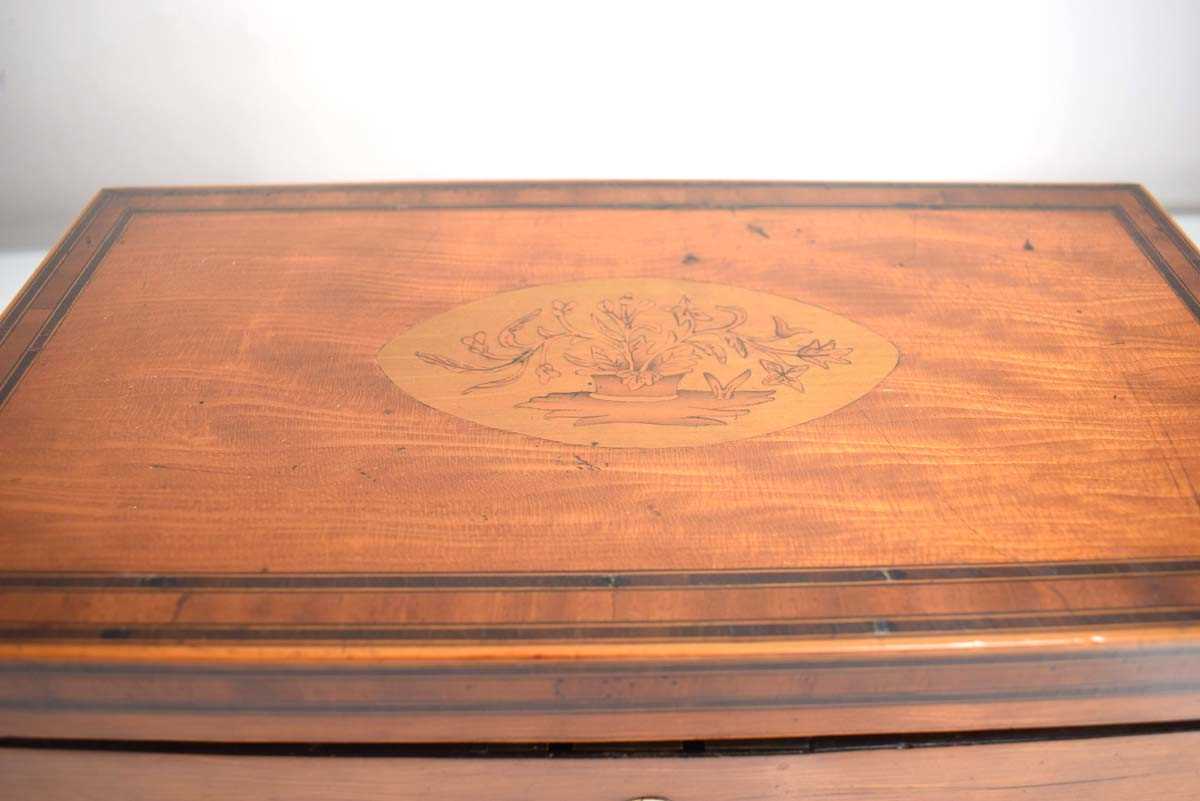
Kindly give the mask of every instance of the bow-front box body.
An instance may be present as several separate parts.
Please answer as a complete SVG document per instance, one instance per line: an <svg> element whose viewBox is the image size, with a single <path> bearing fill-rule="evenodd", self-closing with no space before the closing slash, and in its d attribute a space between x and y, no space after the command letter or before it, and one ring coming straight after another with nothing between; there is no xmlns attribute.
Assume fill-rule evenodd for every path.
<svg viewBox="0 0 1200 801"><path fill-rule="evenodd" d="M102 191L0 318L0 798L580 799L996 799L1194 799L1200 792L1200 256L1147 193L1136 185L410 184Z"/></svg>

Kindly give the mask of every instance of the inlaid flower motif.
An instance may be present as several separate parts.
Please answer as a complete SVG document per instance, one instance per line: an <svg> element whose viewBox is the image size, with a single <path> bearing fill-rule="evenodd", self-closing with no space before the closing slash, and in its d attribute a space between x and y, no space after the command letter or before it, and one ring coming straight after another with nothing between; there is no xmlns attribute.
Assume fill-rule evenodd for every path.
<svg viewBox="0 0 1200 801"><path fill-rule="evenodd" d="M561 377L562 373L556 369L549 363L542 363L535 371L536 376L542 384L548 383L552 380Z"/></svg>
<svg viewBox="0 0 1200 801"><path fill-rule="evenodd" d="M852 352L853 348L838 348L836 340L832 339L825 343L815 339L798 348L795 353L796 357L808 363L813 364L824 369L829 369L831 364L850 364L848 357Z"/></svg>
<svg viewBox="0 0 1200 801"><path fill-rule="evenodd" d="M690 297L686 295L682 295L677 303L669 309L678 325L686 325L691 324L694 328L694 323L698 321L711 321L712 317L702 311L694 305Z"/></svg>
<svg viewBox="0 0 1200 801"><path fill-rule="evenodd" d="M803 373L808 369L806 365L788 365L765 359L760 359L759 363L767 374L762 380L763 385L786 385L803 393L804 387L799 380Z"/></svg>
<svg viewBox="0 0 1200 801"><path fill-rule="evenodd" d="M575 372L605 385L604 395L627 395L642 398L678 397L670 392L704 360L711 359L723 366L737 365L737 360L758 359L763 386L787 386L804 393L801 377L813 365L827 370L834 364L848 364L852 348L838 346L836 340L811 339L805 344L799 344L810 331L774 314L770 333L756 333L744 308L734 305L697 305L688 294L677 295L673 306L625 293L615 299L599 298L589 315L573 314L579 304L573 299L554 298L547 309L537 307L503 325L493 339L482 329L460 339L461 344L484 363L469 363L447 356L420 351L415 354L427 363L455 372L485 374L489 379L461 390L465 394L501 388L517 382L529 369L543 385L563 376L563 364L578 368ZM710 373L709 382L717 401L734 400L737 387L724 384Z"/></svg>
<svg viewBox="0 0 1200 801"><path fill-rule="evenodd" d="M654 307L653 301L647 300L636 301L631 294L623 294L616 303L608 299L602 299L597 305L598 310L620 326L631 330L635 328L635 321L642 312Z"/></svg>
<svg viewBox="0 0 1200 801"><path fill-rule="evenodd" d="M746 358L749 354L748 345L744 339L731 331L726 331L723 335L724 342L735 350L739 356Z"/></svg>
<svg viewBox="0 0 1200 801"><path fill-rule="evenodd" d="M487 338L486 332L482 331L478 331L471 335L463 337L460 341L472 353L479 355L488 355Z"/></svg>

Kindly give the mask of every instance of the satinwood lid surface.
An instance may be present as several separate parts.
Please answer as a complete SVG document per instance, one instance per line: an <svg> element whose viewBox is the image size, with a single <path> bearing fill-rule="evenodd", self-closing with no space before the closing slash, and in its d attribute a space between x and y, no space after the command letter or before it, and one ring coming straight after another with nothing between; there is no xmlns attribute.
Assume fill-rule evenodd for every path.
<svg viewBox="0 0 1200 801"><path fill-rule="evenodd" d="M102 191L6 311L0 333L0 736L302 741L527 741L743 738L1096 724L1200 718L1200 257L1147 194L1137 186L694 184L402 185Z"/></svg>

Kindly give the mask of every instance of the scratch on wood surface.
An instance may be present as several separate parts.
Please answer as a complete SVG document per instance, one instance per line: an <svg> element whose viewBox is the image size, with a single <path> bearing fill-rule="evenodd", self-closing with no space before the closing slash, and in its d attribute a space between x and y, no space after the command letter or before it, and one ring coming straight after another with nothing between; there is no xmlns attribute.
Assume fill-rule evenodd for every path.
<svg viewBox="0 0 1200 801"><path fill-rule="evenodd" d="M234 471L220 468L212 468L177 465L173 465L161 463L151 463L147 466L152 470L170 470L202 473L223 474L233 474Z"/></svg>
<svg viewBox="0 0 1200 801"><path fill-rule="evenodd" d="M600 471L601 468L578 455L579 454L573 454L576 469L590 471Z"/></svg>
<svg viewBox="0 0 1200 801"><path fill-rule="evenodd" d="M1041 583L1062 603L1063 611L1074 614L1073 606L1068 600L1059 587L1055 586L1054 581L1048 581Z"/></svg>
<svg viewBox="0 0 1200 801"><path fill-rule="evenodd" d="M1052 782L1006 785L993 785L981 786L977 789L988 791L1004 791L1082 785L1097 784L1146 778L1156 775L1151 773L1142 773L1140 774L1133 774L1056 782Z"/></svg>
<svg viewBox="0 0 1200 801"><path fill-rule="evenodd" d="M178 597L175 603L170 619L170 623L177 623L184 608L190 600L192 592L183 592Z"/></svg>

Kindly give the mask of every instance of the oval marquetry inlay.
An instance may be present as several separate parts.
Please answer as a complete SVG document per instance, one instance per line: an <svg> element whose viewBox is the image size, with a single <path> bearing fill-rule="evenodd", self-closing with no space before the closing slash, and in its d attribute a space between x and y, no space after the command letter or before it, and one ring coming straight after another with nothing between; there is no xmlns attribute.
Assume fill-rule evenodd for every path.
<svg viewBox="0 0 1200 801"><path fill-rule="evenodd" d="M723 285L677 280L628 278L582 281L514 290L459 306L413 326L381 349L378 362L399 387L429 407L487 426L571 444L607 447L665 447L701 445L751 437L784 429L833 412L867 393L888 375L897 362L898 352L888 341L850 320L816 306L770 294Z"/></svg>

